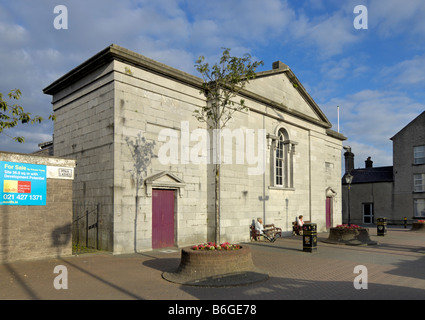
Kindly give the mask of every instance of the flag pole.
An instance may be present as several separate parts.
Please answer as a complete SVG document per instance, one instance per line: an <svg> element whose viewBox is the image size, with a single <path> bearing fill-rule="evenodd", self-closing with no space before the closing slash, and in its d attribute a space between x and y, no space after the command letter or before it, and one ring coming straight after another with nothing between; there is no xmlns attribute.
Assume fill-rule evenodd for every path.
<svg viewBox="0 0 425 320"><path fill-rule="evenodd" d="M338 133L340 132L339 119L339 106L337 106L337 118L338 120L337 121Z"/></svg>

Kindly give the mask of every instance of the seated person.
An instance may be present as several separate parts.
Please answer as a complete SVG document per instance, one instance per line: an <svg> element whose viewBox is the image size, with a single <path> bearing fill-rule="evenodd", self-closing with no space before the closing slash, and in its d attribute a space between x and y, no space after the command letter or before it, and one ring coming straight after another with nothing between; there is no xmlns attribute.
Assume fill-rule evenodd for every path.
<svg viewBox="0 0 425 320"><path fill-rule="evenodd" d="M259 217L255 223L255 228L260 234L261 235L268 239L269 241L274 242L276 239L273 237L272 239L264 230L264 228L262 222L262 218Z"/></svg>
<svg viewBox="0 0 425 320"><path fill-rule="evenodd" d="M300 227L302 227L304 223L303 221L303 217L301 214L298 218L297 225Z"/></svg>
<svg viewBox="0 0 425 320"><path fill-rule="evenodd" d="M301 234L303 225L304 225L303 217L301 214L296 220L294 226L294 232L299 235Z"/></svg>

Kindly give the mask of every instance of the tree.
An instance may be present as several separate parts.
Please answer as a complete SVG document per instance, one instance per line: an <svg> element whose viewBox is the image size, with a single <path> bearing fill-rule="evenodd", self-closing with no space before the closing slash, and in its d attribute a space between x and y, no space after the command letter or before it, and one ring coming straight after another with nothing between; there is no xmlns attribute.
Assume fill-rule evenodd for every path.
<svg viewBox="0 0 425 320"><path fill-rule="evenodd" d="M244 99L240 98L239 101L235 101L236 98L251 79L255 78L255 72L258 66L263 65L263 61L256 61L252 62L250 54L245 54L242 58L231 56L229 48L223 48L223 52L219 62L210 67L208 63L204 62L204 56L200 56L196 62L195 66L197 71L202 75L203 81L201 92L207 97L207 103L200 108L195 110L193 114L198 121L207 123L210 129L214 129L216 136L215 140L217 144L215 147L216 152L215 171L215 239L216 243L220 243L220 194L219 190L220 176L220 165L219 160L220 146L220 130L224 128L235 112L246 111L247 109Z"/></svg>
<svg viewBox="0 0 425 320"><path fill-rule="evenodd" d="M10 129L14 127L20 123L23 124L28 124L41 123L43 120L43 118L39 116L32 116L30 112L25 112L23 107L17 104L11 104L7 102L3 99L3 95L4 94L0 93L0 134L4 134L16 141L20 143L25 142L25 138L21 136L19 137L11 137L3 131L6 129ZM9 99L19 100L21 96L21 91L18 89L12 89L8 94ZM55 120L55 116L53 114L48 117L52 120Z"/></svg>

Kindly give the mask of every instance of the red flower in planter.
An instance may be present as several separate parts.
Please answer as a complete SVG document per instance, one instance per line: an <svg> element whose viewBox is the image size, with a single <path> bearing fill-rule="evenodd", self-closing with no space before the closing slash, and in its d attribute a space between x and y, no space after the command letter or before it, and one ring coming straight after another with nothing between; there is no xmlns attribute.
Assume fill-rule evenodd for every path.
<svg viewBox="0 0 425 320"><path fill-rule="evenodd" d="M211 242L210 242L203 244L195 245L190 248L193 250L236 250L241 248L240 245L235 245L228 243L230 242L225 242L219 245L216 245L218 244Z"/></svg>
<svg viewBox="0 0 425 320"><path fill-rule="evenodd" d="M337 225L336 228L343 229L353 230L356 229L362 229L364 228L354 224L349 225L347 224L343 224L341 225Z"/></svg>

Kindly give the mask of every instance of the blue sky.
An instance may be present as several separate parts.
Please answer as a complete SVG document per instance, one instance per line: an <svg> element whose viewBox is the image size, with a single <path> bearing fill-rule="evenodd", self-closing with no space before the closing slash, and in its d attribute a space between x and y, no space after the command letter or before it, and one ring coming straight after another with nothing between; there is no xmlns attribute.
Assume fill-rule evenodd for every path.
<svg viewBox="0 0 425 320"><path fill-rule="evenodd" d="M110 44L114 43L181 70L197 75L194 64L199 55L204 55L207 61L214 62L220 57L222 47L231 48L234 55L251 54L255 60L264 60L264 66L259 71L271 69L272 62L280 60L289 66L333 124L333 129L337 131L337 106L340 106L340 132L349 137L345 144L351 146L355 156L355 167L363 167L365 158L371 156L375 166L392 165L392 143L389 139L425 109L425 0L300 0L296 1L284 0L149 0L84 0L39 1L23 0L6 1L0 0L0 92L5 94L15 87L24 93L19 103L29 112L47 117L51 112L51 97L43 94L42 89L67 72ZM26 143L19 144L2 134L0 141L0 151L31 152L37 150L38 143L51 140L54 125L47 120L40 125L22 126L7 132L10 136L25 135ZM53 23L56 16L53 11L56 5L65 5L68 10L68 29L55 29ZM363 4L367 9L368 29L355 29L353 22L357 15L353 8Z"/></svg>

